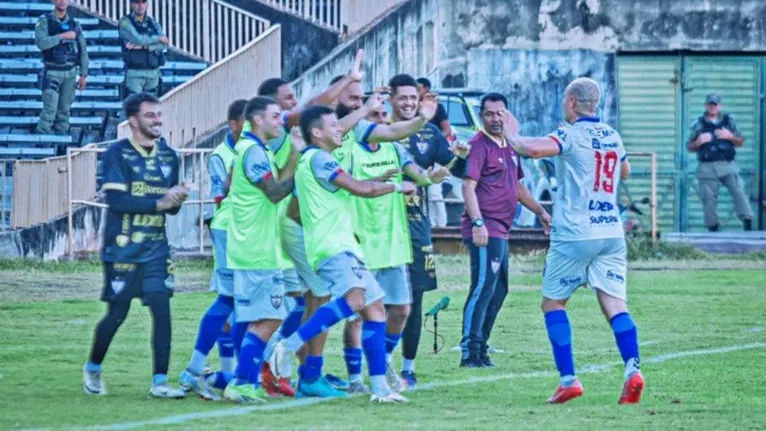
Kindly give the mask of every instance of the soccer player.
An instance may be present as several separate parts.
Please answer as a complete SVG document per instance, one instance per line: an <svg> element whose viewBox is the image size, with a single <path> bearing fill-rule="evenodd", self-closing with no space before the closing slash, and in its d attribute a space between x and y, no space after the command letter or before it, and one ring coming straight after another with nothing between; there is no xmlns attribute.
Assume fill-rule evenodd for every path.
<svg viewBox="0 0 766 431"><path fill-rule="evenodd" d="M280 325L286 314L283 304L284 290L284 279L281 267L281 254L278 212L278 203L290 193L295 185L293 177L298 153L292 155L280 180L276 180L277 169L267 142L278 136L284 125L279 107L273 99L258 96L250 100L245 107L245 119L250 122L252 130L244 133L235 147L236 157L233 165L230 190L226 199L230 200L231 214L227 230L227 267L233 271L233 288L236 320L238 325L248 323L248 330L240 347L236 376L224 389L224 397L229 400L246 403L263 401L264 390L258 384L258 376L267 342Z"/></svg>
<svg viewBox="0 0 766 431"><path fill-rule="evenodd" d="M204 375L206 358L218 338L222 372L230 375L234 372L233 365L233 355L234 347L229 334L224 328L234 308L233 287L233 275L226 265L226 236L231 209L223 186L236 156L235 145L241 135L245 120L245 107L248 100L240 99L230 104L228 110L228 121L229 131L226 135L223 142L216 147L208 161L208 171L210 178L211 195L215 203L215 211L210 224L215 269L211 282L211 289L217 292L218 296L202 317L194 349L189 363L179 378L182 388L187 392L192 390L204 399L217 400L221 398L211 390L208 378ZM222 380L228 383L225 375L213 376L213 381ZM226 385L219 381L218 387Z"/></svg>
<svg viewBox="0 0 766 431"><path fill-rule="evenodd" d="M425 202L426 188L418 187L417 194L406 199L413 252L413 263L409 265L409 275L413 296L411 308L402 336L402 353L403 357L401 377L409 387L416 386L415 361L422 328L422 305L424 292L437 289L437 284L431 237L431 227ZM454 142L451 147L437 127L430 123L423 125L420 130L402 142L403 146L412 156L414 163L424 169L432 169L436 163L446 167L451 166L450 172L461 179L466 166L465 159L470 148L462 142ZM417 83L411 75L402 74L392 77L389 83L391 94L389 100L392 109L391 124L408 121L417 116L420 97L417 88Z"/></svg>
<svg viewBox="0 0 766 431"><path fill-rule="evenodd" d="M300 216L304 229L306 249L309 262L321 278L328 281L330 293L335 299L322 306L291 336L280 342L286 352L295 352L307 341L338 322L359 312L363 319L363 346L369 367L372 390L371 401L384 403L403 402L407 399L390 389L385 377L385 309L381 301L384 293L365 265L363 251L354 236L354 228L351 195L372 198L394 192L413 193L415 189L411 183L391 184L369 181L357 181L343 170L331 152L341 146L342 130L334 113L330 108L318 106L307 108L301 115L301 131L308 145L301 155L296 174L296 192L299 202Z"/></svg>
<svg viewBox="0 0 766 431"><path fill-rule="evenodd" d="M571 82L564 91L563 108L566 123L545 138L519 137L519 122L507 111L503 112L506 135L516 151L529 157L538 158L555 156L556 173L559 183L554 209L550 248L543 273L542 308L555 362L561 377L560 385L548 403L563 403L583 395L583 387L576 378L572 348L572 330L566 311L568 299L578 287L586 283L595 289L602 312L611 325L618 349L625 365L625 382L618 403L623 404L639 403L645 382L639 368L639 353L636 327L626 305L627 264L625 239L618 211L618 181L628 179L630 167L620 135L608 125L600 121L595 115L601 96L599 85L590 78L578 78Z"/></svg>
<svg viewBox="0 0 766 431"><path fill-rule="evenodd" d="M176 153L161 137L162 118L159 99L147 93L138 93L127 98L124 103L124 112L131 129L131 139L123 139L111 144L104 154L102 164L104 183L101 190L105 192L108 208L101 256L104 263L104 286L100 299L108 303L107 313L96 326L89 360L83 367L84 391L89 394L106 395L107 391L102 378L102 363L115 334L127 316L133 298L140 297L144 305L149 307L153 321L152 345L154 364L154 374L149 396L157 398L184 398L184 391L170 387L167 376L171 342L170 300L175 284L165 228L165 214L177 214L188 193L187 187L179 184L179 159Z"/></svg>
<svg viewBox="0 0 766 431"><path fill-rule="evenodd" d="M462 187L465 200L465 210L461 222L461 235L469 250L470 260L471 286L464 307L461 346L462 353L460 366L470 368L484 368L496 366L489 356L488 340L499 312L508 293L508 245L509 233L519 202L535 213L546 228L550 228L550 216L534 198L520 180L523 176L521 160L504 136L502 111L507 110L507 100L502 94L488 93L482 97L480 105L483 128L470 141L471 151Z"/></svg>

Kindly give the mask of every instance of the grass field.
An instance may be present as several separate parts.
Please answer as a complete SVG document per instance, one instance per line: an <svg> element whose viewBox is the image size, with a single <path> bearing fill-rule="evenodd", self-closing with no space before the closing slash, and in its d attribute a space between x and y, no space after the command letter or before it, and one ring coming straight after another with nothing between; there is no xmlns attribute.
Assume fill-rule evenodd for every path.
<svg viewBox="0 0 766 431"><path fill-rule="evenodd" d="M0 429L271 429L353 430L361 429L602 429L766 429L766 399L764 395L766 352L766 263L761 261L639 262L629 274L630 307L638 326L647 386L641 406L619 406L615 403L622 385L622 368L609 326L600 315L593 293L580 289L571 302L570 317L573 323L576 363L586 396L560 407L543 404L558 383L539 307L539 258L513 264L512 291L499 318L490 344L506 352L493 355L499 367L490 371L458 369L459 354L450 349L457 345L468 276L465 258L438 259L441 292L427 293L426 307L448 294L453 302L440 316L440 331L446 341L440 354L432 353L432 336L424 331L417 367L421 390L409 393L410 404L394 406L370 405L366 397L329 401L279 399L258 407L203 402L193 398L180 401L148 400L147 395L151 376L150 321L147 311L135 302L105 361L105 378L110 394L106 397L86 397L81 388L81 367L86 359L93 328L105 309L97 299L101 278L99 266L91 263L27 266L0 262ZM183 287L173 300L173 346L171 370L173 381L188 361L200 316L214 296L204 291L209 275L208 263L187 263L180 267L178 279ZM332 331L327 350L327 371L344 376L338 331ZM210 364L218 363L213 351Z"/></svg>

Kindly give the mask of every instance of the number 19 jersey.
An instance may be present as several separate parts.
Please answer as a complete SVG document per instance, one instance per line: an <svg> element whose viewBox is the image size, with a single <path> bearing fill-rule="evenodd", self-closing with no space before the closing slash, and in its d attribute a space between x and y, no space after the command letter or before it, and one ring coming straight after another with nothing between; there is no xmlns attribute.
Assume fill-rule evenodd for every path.
<svg viewBox="0 0 766 431"><path fill-rule="evenodd" d="M618 238L625 237L618 206L619 197L618 188L621 171L621 162L627 158L620 135L613 128L596 118L582 118L573 123L563 125L548 136L559 144L560 154L555 157L555 170L558 184L553 207L551 240L575 241L593 239Z"/></svg>

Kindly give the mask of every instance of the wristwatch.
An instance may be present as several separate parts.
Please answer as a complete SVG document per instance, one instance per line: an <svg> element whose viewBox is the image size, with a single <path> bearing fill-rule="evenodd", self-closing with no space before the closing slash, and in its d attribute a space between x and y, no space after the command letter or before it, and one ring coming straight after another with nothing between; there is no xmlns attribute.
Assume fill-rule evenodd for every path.
<svg viewBox="0 0 766 431"><path fill-rule="evenodd" d="M484 226L484 221L482 218L478 218L472 222L473 227L479 227Z"/></svg>

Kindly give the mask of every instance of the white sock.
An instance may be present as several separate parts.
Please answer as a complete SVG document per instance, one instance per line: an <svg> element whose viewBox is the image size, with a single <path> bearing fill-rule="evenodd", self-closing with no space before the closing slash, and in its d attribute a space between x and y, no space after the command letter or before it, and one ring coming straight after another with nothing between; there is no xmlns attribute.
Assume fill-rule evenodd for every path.
<svg viewBox="0 0 766 431"><path fill-rule="evenodd" d="M390 394L391 390L387 383L384 375L380 375L376 376L370 376L371 388L372 393L379 396L386 396Z"/></svg>
<svg viewBox="0 0 766 431"><path fill-rule="evenodd" d="M640 362L639 358L631 358L626 362L625 367L625 372L624 377L626 381L636 372L638 372L640 368Z"/></svg>
<svg viewBox="0 0 766 431"><path fill-rule="evenodd" d="M224 372L229 374L233 374L235 370L235 361L234 357L222 357L220 358L221 370Z"/></svg>
<svg viewBox="0 0 766 431"><path fill-rule="evenodd" d="M387 353L386 356L386 363L389 364L392 362L392 355L391 353Z"/></svg>
<svg viewBox="0 0 766 431"><path fill-rule="evenodd" d="M292 352L293 354L299 350L305 342L301 338L297 331L286 339L283 345L288 353Z"/></svg>
<svg viewBox="0 0 766 431"><path fill-rule="evenodd" d="M353 374L349 375L349 380L350 384L352 382L362 383L363 382L361 374Z"/></svg>
<svg viewBox="0 0 766 431"><path fill-rule="evenodd" d="M573 375L569 375L565 376L561 376L560 380L562 388L563 387L567 387L572 385L576 379L577 378Z"/></svg>
<svg viewBox="0 0 766 431"><path fill-rule="evenodd" d="M405 372L414 372L415 370L415 360L413 359L403 359L402 366L402 371Z"/></svg>

